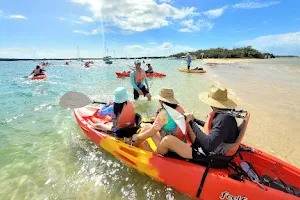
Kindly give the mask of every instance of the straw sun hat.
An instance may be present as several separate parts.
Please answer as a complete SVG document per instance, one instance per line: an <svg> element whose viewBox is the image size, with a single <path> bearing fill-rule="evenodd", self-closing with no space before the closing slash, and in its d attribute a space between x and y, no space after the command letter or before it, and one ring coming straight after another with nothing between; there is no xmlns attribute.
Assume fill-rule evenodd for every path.
<svg viewBox="0 0 300 200"><path fill-rule="evenodd" d="M227 89L221 86L217 86L213 85L210 89L210 90L211 91L207 92L200 93L199 98L205 103L213 107L224 109L225 108L235 108L237 105L233 100L228 97L227 93Z"/></svg>
<svg viewBox="0 0 300 200"><path fill-rule="evenodd" d="M165 102L173 104L179 104L179 102L175 99L174 94L174 93L173 89L167 88L162 88L160 91L160 93L158 99Z"/></svg>

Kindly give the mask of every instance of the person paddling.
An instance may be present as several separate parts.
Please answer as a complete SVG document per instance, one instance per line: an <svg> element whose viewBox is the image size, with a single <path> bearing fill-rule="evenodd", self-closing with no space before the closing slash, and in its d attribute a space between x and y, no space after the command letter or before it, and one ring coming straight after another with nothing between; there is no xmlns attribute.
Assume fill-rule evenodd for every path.
<svg viewBox="0 0 300 200"><path fill-rule="evenodd" d="M35 70L31 71L33 72L27 76L27 77L33 74L35 75L33 76L45 75L45 72L46 70L42 68L38 65L37 65Z"/></svg>
<svg viewBox="0 0 300 200"><path fill-rule="evenodd" d="M136 101L139 97L139 95L144 95L150 102L151 98L151 94L149 92L149 87L145 71L141 68L141 64L140 60L136 60L135 63L135 70L131 72L130 76L131 82L133 88L134 98Z"/></svg>

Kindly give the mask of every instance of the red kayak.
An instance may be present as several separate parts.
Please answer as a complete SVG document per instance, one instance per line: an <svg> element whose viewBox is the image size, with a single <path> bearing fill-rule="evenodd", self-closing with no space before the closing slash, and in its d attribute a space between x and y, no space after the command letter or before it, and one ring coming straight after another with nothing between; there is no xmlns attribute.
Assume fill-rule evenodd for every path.
<svg viewBox="0 0 300 200"><path fill-rule="evenodd" d="M46 73L45 75L41 75L35 76L32 77L32 80L40 80L48 78L47 77Z"/></svg>
<svg viewBox="0 0 300 200"><path fill-rule="evenodd" d="M258 149L244 145L240 146L244 148L234 157L232 166L221 169L206 168L207 167L182 160L161 156L145 150L129 145L109 134L95 129L87 121L95 117L103 123L108 123L106 117L99 117L97 114L99 109L92 107L82 107L74 110L75 117L79 125L87 136L95 143L129 166L134 168L141 172L146 174L156 180L172 187L185 194L197 199L206 200L222 199L225 200L257 200L261 199L266 200L299 200L300 192L300 170L285 162ZM257 181L250 181L245 175L237 172L244 169L237 170L246 162L253 167L247 171L254 170L259 178ZM243 126L246 128L247 124Z"/></svg>
<svg viewBox="0 0 300 200"><path fill-rule="evenodd" d="M165 77L166 75L166 74L155 72L151 73L147 73L146 76L149 77ZM130 76L130 72L115 72L118 77L128 77Z"/></svg>

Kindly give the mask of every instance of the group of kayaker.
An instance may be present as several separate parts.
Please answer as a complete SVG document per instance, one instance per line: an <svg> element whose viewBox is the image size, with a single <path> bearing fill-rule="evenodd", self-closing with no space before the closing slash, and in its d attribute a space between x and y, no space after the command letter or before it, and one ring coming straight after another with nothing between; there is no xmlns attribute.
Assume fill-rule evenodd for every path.
<svg viewBox="0 0 300 200"><path fill-rule="evenodd" d="M208 116L207 122L195 119L192 113L186 113L175 98L173 89L166 88L162 88L159 95L159 101L160 107L156 114L155 118L152 125L147 125L138 133L132 135L133 145L138 146L146 150L153 151L159 154L167 154L170 150L187 159L201 159L213 154L220 154L226 156L230 156L234 154L238 145L242 142L238 139L240 134L245 134L239 132L236 119L224 111L227 109L232 109L236 107L236 103L227 96L227 89L220 86L212 86L209 92L200 93L200 99L211 107L212 111ZM105 124L95 121L89 121L91 125L103 129L110 130L115 132L119 129L135 126L135 112L132 104L129 100L129 94L123 86L115 90L113 102L103 107L98 113L98 115L111 117L111 124ZM140 77L143 72L140 69L140 63L136 62L136 71L132 73L134 84L141 83ZM151 97L144 85L138 84L134 90L141 94ZM178 118L174 117L174 112L183 115L185 119L178 123ZM204 127L204 133L199 127L199 125ZM151 142L154 143L155 148L153 149ZM134 92L135 98L138 93ZM190 141L191 145L187 145Z"/></svg>

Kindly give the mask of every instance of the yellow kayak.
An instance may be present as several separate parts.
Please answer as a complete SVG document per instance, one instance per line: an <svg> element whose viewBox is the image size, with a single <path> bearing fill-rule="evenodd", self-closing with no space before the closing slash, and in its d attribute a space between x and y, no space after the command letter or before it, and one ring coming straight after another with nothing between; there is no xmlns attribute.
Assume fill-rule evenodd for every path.
<svg viewBox="0 0 300 200"><path fill-rule="evenodd" d="M206 73L206 71L204 70L191 70L193 69L189 70L185 68L178 68L179 71L189 73Z"/></svg>

